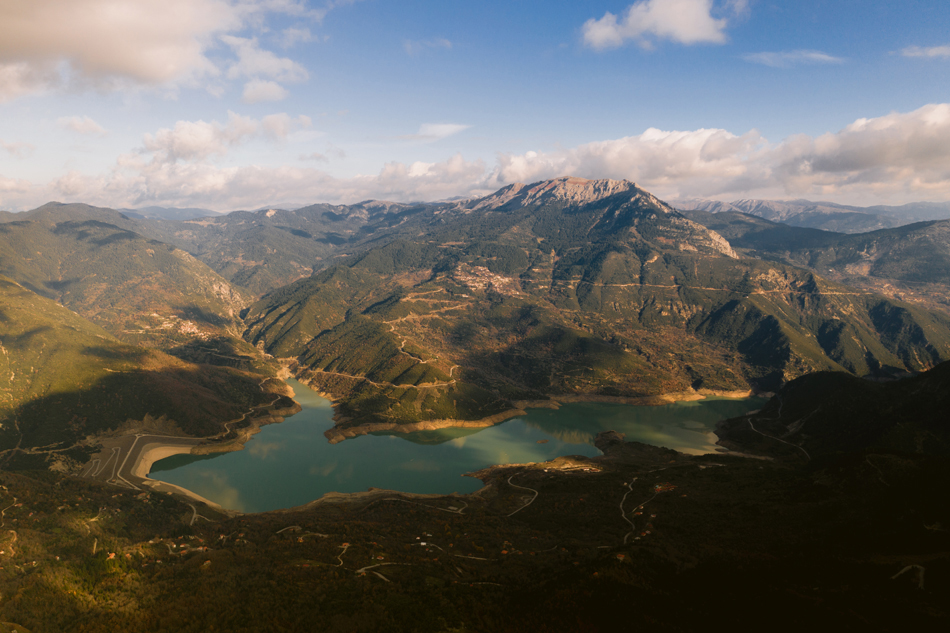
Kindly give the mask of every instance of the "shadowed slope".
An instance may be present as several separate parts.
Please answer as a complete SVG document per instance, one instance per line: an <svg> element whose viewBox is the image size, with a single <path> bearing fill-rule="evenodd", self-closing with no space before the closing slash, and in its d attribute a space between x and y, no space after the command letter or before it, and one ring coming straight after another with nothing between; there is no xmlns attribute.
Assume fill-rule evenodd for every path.
<svg viewBox="0 0 950 633"><path fill-rule="evenodd" d="M5 277L0 277L0 443L3 449L49 447L61 449L92 435L118 429L128 422L165 417L168 430L191 435L205 435L220 432L222 422L239 418L250 407L271 401L276 384L265 383L260 376L226 368L194 365L156 351L121 343L101 329L54 302L37 295Z"/></svg>

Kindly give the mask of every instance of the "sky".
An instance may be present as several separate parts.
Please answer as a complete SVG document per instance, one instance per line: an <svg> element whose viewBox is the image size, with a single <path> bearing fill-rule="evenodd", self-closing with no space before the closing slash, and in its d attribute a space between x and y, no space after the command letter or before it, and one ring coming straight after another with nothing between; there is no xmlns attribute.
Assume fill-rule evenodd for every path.
<svg viewBox="0 0 950 633"><path fill-rule="evenodd" d="M632 180L663 199L804 198L862 205L950 200L950 1L928 0L481 0L1 0L0 5L0 209L20 211L58 200L127 209L146 206L199 207L221 211L367 200L427 201L488 194L507 184L565 176Z"/></svg>

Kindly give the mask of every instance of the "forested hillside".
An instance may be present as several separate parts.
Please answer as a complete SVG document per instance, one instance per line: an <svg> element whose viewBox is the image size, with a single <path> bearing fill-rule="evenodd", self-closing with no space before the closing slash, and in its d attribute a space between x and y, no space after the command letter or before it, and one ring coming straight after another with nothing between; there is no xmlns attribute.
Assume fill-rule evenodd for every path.
<svg viewBox="0 0 950 633"><path fill-rule="evenodd" d="M104 432L115 431L150 418L164 418L166 429L179 434L201 436L220 432L224 421L239 419L250 407L269 402L274 397L259 375L228 368L193 364L154 350L129 345L49 299L43 298L5 277L0 277L0 446L2 465L47 467L64 457L84 461L87 450L77 445Z"/></svg>
<svg viewBox="0 0 950 633"><path fill-rule="evenodd" d="M503 414L519 402L562 394L639 398L694 389L721 390L772 389L801 374L828 369L884 375L927 369L950 355L950 319L830 282L808 271L755 259L738 259L724 237L690 220L630 183L560 179L528 186L514 185L482 200L465 203L412 242L399 240L369 251L266 296L248 310L246 339L277 356L297 360L299 374L320 390L335 395L344 424L412 422L453 418L474 419Z"/></svg>
<svg viewBox="0 0 950 633"><path fill-rule="evenodd" d="M243 327L238 314L248 300L243 293L187 252L143 236L127 228L131 223L116 212L77 205L65 208L48 205L21 218L0 224L0 273L41 295L56 301L129 343L169 349L194 341L222 337L239 338Z"/></svg>

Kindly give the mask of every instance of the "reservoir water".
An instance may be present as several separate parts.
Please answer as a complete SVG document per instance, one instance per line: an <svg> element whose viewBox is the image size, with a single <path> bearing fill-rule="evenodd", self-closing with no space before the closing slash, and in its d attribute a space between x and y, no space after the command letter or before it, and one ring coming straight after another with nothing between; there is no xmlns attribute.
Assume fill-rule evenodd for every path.
<svg viewBox="0 0 950 633"><path fill-rule="evenodd" d="M562 455L599 456L592 442L599 432L611 429L625 434L628 441L638 441L694 454L716 452L714 429L717 421L761 407L765 399L712 399L655 407L638 407L618 404L578 403L564 405L558 410L530 409L527 415L484 429L446 429L407 434L383 434L360 436L331 446L322 433L333 426L331 403L296 380L287 380L303 410L279 424L266 426L246 444L242 451L206 456L176 455L154 463L149 477L184 487L227 508L244 512L258 512L301 505L330 492L358 492L374 487L417 493L470 493L482 487L479 480L461 475L495 464L541 462Z"/></svg>

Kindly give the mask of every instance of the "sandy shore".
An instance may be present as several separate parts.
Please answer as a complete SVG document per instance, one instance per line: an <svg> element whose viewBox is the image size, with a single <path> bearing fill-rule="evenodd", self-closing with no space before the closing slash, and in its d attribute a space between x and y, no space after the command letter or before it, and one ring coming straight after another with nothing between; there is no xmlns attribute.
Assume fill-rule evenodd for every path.
<svg viewBox="0 0 950 633"><path fill-rule="evenodd" d="M201 503L217 511L230 516L235 516L242 513L225 508L214 502L192 491L177 485L146 478L140 481L141 485L150 489L156 492L162 492L176 494L186 498L191 501Z"/></svg>
<svg viewBox="0 0 950 633"><path fill-rule="evenodd" d="M547 403L553 402L561 404L584 402L594 402L624 404L635 406L659 406L681 402L689 402L702 400L712 397L730 398L737 399L751 397L755 395L751 390L731 391L700 389L637 397L611 396L592 394L564 394L550 395L551 401L529 401L525 403L528 407L558 408Z"/></svg>

